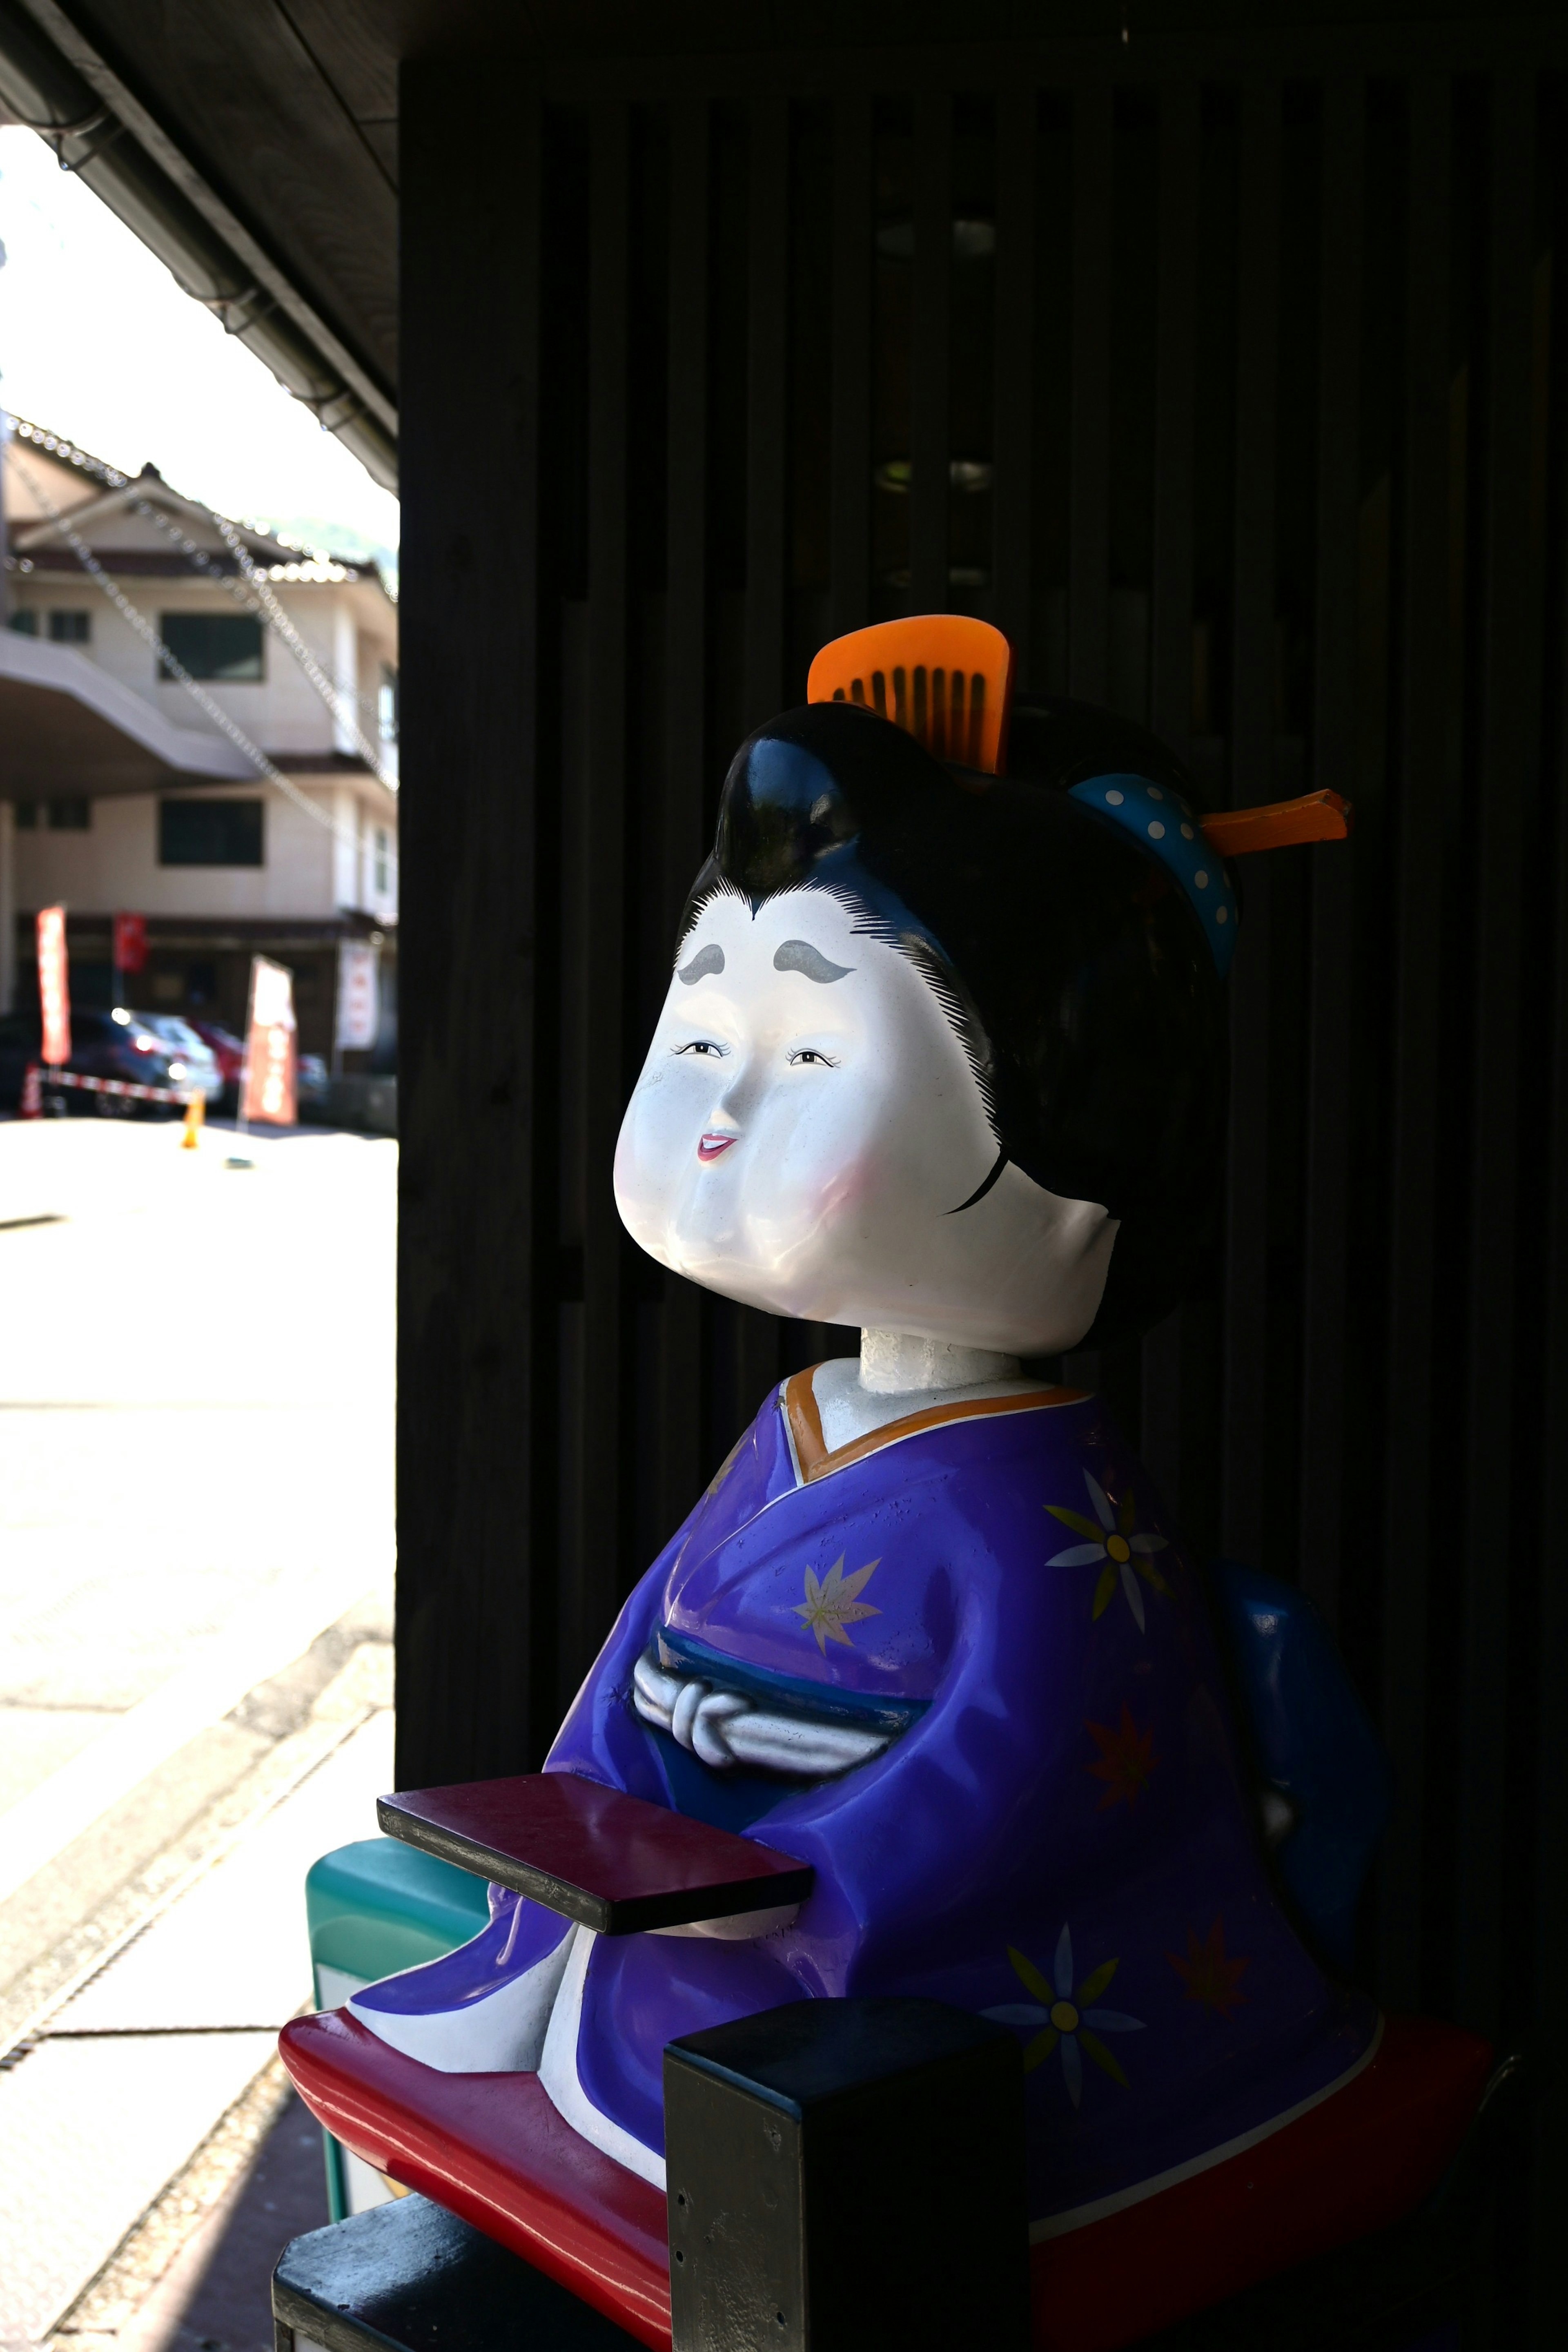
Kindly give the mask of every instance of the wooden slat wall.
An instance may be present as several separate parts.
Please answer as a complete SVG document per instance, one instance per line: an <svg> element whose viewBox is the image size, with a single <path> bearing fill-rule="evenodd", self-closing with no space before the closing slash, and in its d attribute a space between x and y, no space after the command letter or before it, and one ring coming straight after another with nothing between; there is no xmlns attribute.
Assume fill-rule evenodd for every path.
<svg viewBox="0 0 1568 2352"><path fill-rule="evenodd" d="M1332 1627L1338 1624L1345 1506L1344 1448L1352 1085L1351 1042L1354 1025L1354 861L1326 846L1312 852L1308 1015L1310 1023L1302 1322L1300 1577ZM1350 776L1354 767L1362 209L1364 91L1358 80L1332 81L1323 93L1321 183L1317 526L1312 735L1317 772Z"/></svg>
<svg viewBox="0 0 1568 2352"><path fill-rule="evenodd" d="M497 159L436 70L409 84L404 263L408 509L401 1778L413 1783L533 1762L620 1600L781 1370L849 1342L710 1300L638 1259L615 1224L608 1169L679 909L740 731L800 694L821 635L947 603L1001 621L1040 685L1123 699L1237 806L1322 782L1358 800L1355 843L1250 863L1233 1003L1235 1083L1227 1221L1209 1281L1106 1381L1193 1541L1301 1582L1328 1618L1396 1760L1400 1794L1364 1918L1361 1973L1389 2001L1552 2042L1568 1876L1561 1664L1568 1626L1568 270L1563 85L1528 66L1457 72L1437 54L1390 59L1194 63L1167 47L1153 66L843 69L821 82L682 68L629 100L517 80L518 136ZM964 509L950 461L988 464L989 571L954 570ZM1568 2179L1562 2136L1542 2128L1534 2190L1538 2252ZM971 268L991 271L988 349L960 334ZM802 303L831 346L816 375L792 373ZM903 507L872 476L900 428L912 468ZM954 209L995 221L994 253L953 242ZM1126 478L1151 483L1144 537L1124 530ZM1528 2285L1496 2306L1525 2336ZM1146 398L1120 371L1150 352ZM1517 2236L1503 2270L1535 2276Z"/></svg>
<svg viewBox="0 0 1568 2352"><path fill-rule="evenodd" d="M628 481L630 124L624 102L610 99L592 110L589 122L588 446L588 582L584 623L587 670L583 695L582 864L563 877L572 905L570 984L581 1003L580 1066L571 1093L581 1134L581 1342L575 1367L580 1385L560 1402L569 1432L579 1539L574 1571L561 1581L559 1599L562 1681L569 1691L585 1671L618 1604L631 1475L627 1355L630 1320L622 1238L610 1179L620 1117L612 1088L594 1082L598 1073L622 1069L627 1055L626 809L628 792Z"/></svg>
<svg viewBox="0 0 1568 2352"><path fill-rule="evenodd" d="M1514 1363L1518 1318L1520 1130L1522 854L1538 726L1531 693L1537 649L1531 626L1531 362L1535 93L1531 79L1510 73L1494 81L1483 135L1490 197L1485 250L1482 472L1476 535L1481 604L1475 714L1475 951L1469 1167L1464 1550L1459 1734L1465 1766L1459 1781L1456 1895L1467 1930L1458 1944L1458 1998L1466 2011L1495 2032L1502 2018L1508 1937L1502 1903L1507 1842L1500 1832L1509 1803L1509 1658L1522 1505L1516 1492Z"/></svg>
<svg viewBox="0 0 1568 2352"><path fill-rule="evenodd" d="M831 443L829 626L836 635L866 625L870 588L872 282L873 164L870 98L864 91L840 94L834 110L832 301L833 305Z"/></svg>
<svg viewBox="0 0 1568 2352"><path fill-rule="evenodd" d="M706 609L708 507L706 457L708 401L710 144L708 102L695 96L671 109L668 369L664 804L660 904L661 931L671 940L693 877L706 852L709 645ZM656 1525L677 1525L707 1476L703 1459L701 1297L694 1286L669 1284L663 1302L658 1382L661 1420L654 1470L658 1496Z"/></svg>
<svg viewBox="0 0 1568 2352"><path fill-rule="evenodd" d="M1389 1114L1384 1125L1389 1183L1385 1251L1386 1342L1382 1512L1375 1557L1382 1588L1384 1633L1380 1720L1396 1772L1396 1811L1378 1885L1378 1971L1391 2000L1412 2005L1421 1997L1424 1895L1433 1826L1426 1801L1427 1748L1435 1727L1428 1701L1431 1558L1442 1517L1436 1496L1438 1144L1444 1134L1442 991L1433 983L1442 963L1444 853L1458 818L1451 778L1451 603L1450 186L1454 93L1448 77L1430 74L1412 83L1407 124L1407 234L1405 264L1404 498L1400 541L1402 658L1390 915L1395 946L1385 1013L1389 1033Z"/></svg>
<svg viewBox="0 0 1568 2352"><path fill-rule="evenodd" d="M914 316L911 363L911 590L915 610L946 609L949 595L949 296L952 264L952 108L948 94L939 91L917 100L915 123Z"/></svg>
<svg viewBox="0 0 1568 2352"><path fill-rule="evenodd" d="M1071 180L1071 446L1068 630L1068 683L1071 693L1093 701L1104 700L1108 677L1110 396L1114 181L1113 98L1110 84L1099 81L1079 89L1073 110Z"/></svg>
<svg viewBox="0 0 1568 2352"><path fill-rule="evenodd" d="M1162 96L1158 144L1158 232L1155 466L1148 723L1181 757L1189 751L1193 698L1194 530L1198 194L1200 121L1198 88L1191 82L1174 86ZM1184 1373L1191 1349L1190 1320L1180 1308L1146 1337L1142 1349L1141 1442L1144 1460L1163 1492L1176 1495L1182 1488Z"/></svg>
<svg viewBox="0 0 1568 2352"><path fill-rule="evenodd" d="M1281 91L1277 81L1260 79L1241 90L1237 242L1235 501L1228 796L1234 806L1252 805L1276 798L1275 536L1280 275ZM1230 1559L1257 1559L1262 1550L1266 1428L1269 1405L1270 1223L1269 1168L1270 1092L1283 1076L1273 1067L1270 995L1273 861L1260 861L1244 871L1242 919L1231 989L1231 1115L1225 1276L1225 1366L1222 1546Z"/></svg>
<svg viewBox="0 0 1568 2352"><path fill-rule="evenodd" d="M540 539L541 122L537 93L520 89L504 168L494 145L466 137L473 80L463 64L429 68L405 122L402 293L411 324L402 365L415 415L403 499L404 540L417 582L402 675L413 696L402 734L415 781L402 813L402 873L413 881L412 920L401 942L402 1082L417 1109L404 1127L400 1197L398 1664L407 1727L402 1785L501 1771L545 1738L556 1690L553 1580L528 1570L554 1516L542 1498L554 1483L556 1153L536 1148L555 1110L539 1019L541 970L557 956L556 873L541 874L534 780L538 763L541 607L537 572L517 554ZM486 444L469 435L433 446L437 420L462 415L478 380L501 387ZM505 274L517 299L499 306L493 288ZM455 243L450 207L465 223Z"/></svg>
<svg viewBox="0 0 1568 2352"><path fill-rule="evenodd" d="M1548 1026L1535 1069L1545 1108L1539 1131L1544 1152L1535 1309L1541 1317L1539 1443L1527 1474L1539 1514L1539 1544L1525 1602L1533 1636L1534 1667L1520 1675L1517 1700L1531 1732L1534 1780L1544 1796L1529 1825L1531 1846L1522 1862L1529 1926L1523 2009L1531 2019L1545 2009L1568 1929L1568 1809L1560 1793L1568 1782L1568 1710L1562 1706L1560 1662L1568 1643L1568 1449L1559 1435L1568 1425L1568 371L1560 361L1568 325L1568 272L1553 270L1547 325L1552 340L1550 492L1545 517L1549 550L1545 581L1542 799L1554 814L1551 855L1542 857L1544 917L1556 951L1541 998ZM1532 2245L1541 2251L1531 2267L1524 2340L1549 2342L1560 2324L1560 2292L1543 2250L1554 2246L1568 2190L1568 2144L1551 2098L1538 2105L1533 2153ZM1560 173L1552 186L1548 215L1555 253L1568 234L1568 185ZM1545 123L1560 152L1565 126L1561 86ZM1552 2039L1548 2049L1562 2074L1562 2043Z"/></svg>

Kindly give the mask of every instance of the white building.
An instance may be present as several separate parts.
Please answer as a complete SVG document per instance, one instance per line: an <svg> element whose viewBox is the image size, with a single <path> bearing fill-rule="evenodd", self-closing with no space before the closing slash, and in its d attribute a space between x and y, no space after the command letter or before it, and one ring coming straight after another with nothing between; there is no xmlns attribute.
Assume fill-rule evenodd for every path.
<svg viewBox="0 0 1568 2352"><path fill-rule="evenodd" d="M390 982L397 919L396 607L373 566L303 554L256 530L229 527L251 568L248 573L211 513L178 494L151 467L130 478L42 428L19 423L5 458L5 623L0 634L0 1003L33 984L32 918L41 905L67 907L74 996L109 1002L112 916L122 910L146 918L149 966L124 993L148 1008L205 1012L239 1026L251 954L260 950L294 968L303 1049L328 1050L339 940L377 937ZM235 730L235 740L163 664L149 630Z"/></svg>

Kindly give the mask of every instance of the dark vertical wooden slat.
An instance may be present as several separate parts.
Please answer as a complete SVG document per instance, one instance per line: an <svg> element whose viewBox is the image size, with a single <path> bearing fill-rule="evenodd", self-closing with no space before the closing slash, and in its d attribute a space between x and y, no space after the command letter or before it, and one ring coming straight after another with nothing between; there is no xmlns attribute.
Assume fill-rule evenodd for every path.
<svg viewBox="0 0 1568 2352"><path fill-rule="evenodd" d="M1545 1192L1541 1426L1544 1433L1539 1493L1541 1541L1536 1580L1536 1667L1533 1689L1539 1823L1536 1843L1533 1972L1539 2054L1544 2079L1561 2083L1568 2067L1568 2018L1552 1994L1568 1941L1568 1712L1562 1701L1562 1660L1568 1652L1568 1448L1561 1435L1568 1427L1568 355L1562 340L1568 322L1568 287L1560 272L1568 223L1568 188L1559 177L1554 211L1552 371L1557 471L1548 525L1555 540L1555 606L1550 693L1554 726L1551 801L1555 822L1552 940L1554 956L1550 1059L1546 1068L1549 1178ZM1538 2102L1532 2167L1532 2341L1550 2341L1559 2320L1561 2281L1557 2262L1542 2257L1556 2241L1568 2192L1568 2145L1553 2099Z"/></svg>
<svg viewBox="0 0 1568 2352"><path fill-rule="evenodd" d="M627 739L627 436L629 243L629 122L624 103L606 100L591 109L590 161L588 656L586 812L594 921L582 974L586 1055L581 1393L564 1406L582 1414L578 1510L582 1552L561 1604L562 1697L575 1689L612 1622L632 1564L624 1558L629 1466L622 1441L629 1339L622 1232L613 1197L612 1173L624 1095L626 742Z"/></svg>
<svg viewBox="0 0 1568 2352"><path fill-rule="evenodd" d="M1517 1408L1514 1360L1520 1085L1521 898L1526 782L1533 754L1531 638L1531 258L1535 100L1532 77L1512 70L1498 76L1491 91L1485 474L1482 532L1481 709L1475 815L1479 837L1473 887L1476 919L1475 1031L1469 1250L1464 1603L1457 1896L1458 1995L1464 2021L1495 2032L1501 2011L1505 1955L1503 1868L1513 1517L1512 1444Z"/></svg>
<svg viewBox="0 0 1568 2352"><path fill-rule="evenodd" d="M753 728L779 711L783 692L786 529L786 433L788 283L788 103L770 95L752 101L749 124L748 355L747 406L747 573L745 660L745 724Z"/></svg>
<svg viewBox="0 0 1568 2352"><path fill-rule="evenodd" d="M1197 216L1200 121L1197 86L1184 79L1161 89L1158 161L1158 226L1157 362L1150 711L1153 729L1179 756L1187 755L1191 727L1193 655L1194 453L1197 345Z"/></svg>
<svg viewBox="0 0 1568 2352"><path fill-rule="evenodd" d="M1452 90L1447 77L1420 76L1411 84L1406 284L1406 392L1401 545L1403 670L1399 685L1396 966L1394 988L1385 1521L1383 1529L1384 1659L1381 1722L1396 1770L1396 1809L1378 1872L1379 1990L1392 2004L1414 2006L1421 1995L1422 1858L1427 1830L1426 1782L1428 1591L1433 1547L1434 1366L1437 1340L1436 1182L1439 1145L1439 992L1435 982L1441 957L1444 780L1449 759L1449 276Z"/></svg>
<svg viewBox="0 0 1568 2352"><path fill-rule="evenodd" d="M1112 91L1105 82L1081 84L1074 96L1072 142L1072 328L1068 648L1070 691L1087 699L1103 702L1108 687L1109 615L1109 472L1113 169Z"/></svg>
<svg viewBox="0 0 1568 2352"><path fill-rule="evenodd" d="M1243 86L1241 107L1237 289L1237 406L1230 766L1231 805L1256 805L1273 797L1276 445L1279 277L1281 99L1278 84L1260 79ZM1270 874L1267 857L1251 859L1244 873L1245 907L1231 981L1232 1106L1228 1170L1222 1532L1227 1554L1254 1562L1261 1559L1267 1387Z"/></svg>
<svg viewBox="0 0 1568 2352"><path fill-rule="evenodd" d="M669 358L665 649L666 772L662 900L664 929L671 942L687 892L706 854L705 826L707 675L707 506L709 103L703 96L677 100L670 114ZM666 1274L661 1327L662 1429L657 1469L660 1527L672 1529L685 1515L703 1481L701 1349L701 1295L694 1285Z"/></svg>
<svg viewBox="0 0 1568 2352"><path fill-rule="evenodd" d="M539 104L524 71L504 64L489 84L511 125L505 149L474 139L470 67L428 61L404 76L401 298L405 343L402 388L402 522L411 564L401 614L403 679L398 1488L398 1782L404 1787L517 1770L535 1759L551 1729L531 1639L538 1590L554 1570L537 1551L540 1349L553 1349L553 1317L538 1317L536 994L538 977L537 581L530 556L538 542L541 157ZM457 414L474 429L453 436Z"/></svg>
<svg viewBox="0 0 1568 2352"><path fill-rule="evenodd" d="M994 557L997 622L1011 640L1022 683L1033 683L1030 643L1033 518L1032 480L1034 399L1037 92L1027 85L1000 93L997 105L997 202Z"/></svg>
<svg viewBox="0 0 1568 2352"><path fill-rule="evenodd" d="M1166 83L1160 93L1158 166L1158 262L1155 495L1150 680L1151 729L1183 757L1190 739L1193 662L1194 458L1197 338L1197 204L1200 125L1197 84L1186 79ZM1141 1452L1169 1507L1180 1511L1183 1353L1183 1320L1180 1309L1145 1337L1142 1352Z"/></svg>
<svg viewBox="0 0 1568 2352"><path fill-rule="evenodd" d="M952 252L952 102L946 91L923 95L915 103L914 310L912 345L912 462L911 569L913 611L943 611L948 604L949 411L949 322Z"/></svg>
<svg viewBox="0 0 1568 2352"><path fill-rule="evenodd" d="M751 101L748 151L748 301L747 561L745 662L745 722L749 730L776 714L783 702L786 572L786 436L789 219L789 103L782 96L769 95ZM736 1308L736 1390L730 1420L738 1433L779 1375L779 1328L774 1318L747 1308Z"/></svg>
<svg viewBox="0 0 1568 2352"><path fill-rule="evenodd" d="M1304 1277L1300 1569L1301 1585L1333 1627L1337 1622L1343 1526L1353 979L1354 851L1336 844L1312 852L1309 995L1310 1046ZM1314 623L1313 783L1350 793L1355 754L1356 614L1359 495L1361 277L1364 96L1360 81L1348 78L1332 79L1324 90L1321 157L1321 258L1316 586Z"/></svg>
<svg viewBox="0 0 1568 2352"><path fill-rule="evenodd" d="M831 568L831 628L838 635L864 625L869 618L871 475L871 363L873 219L871 105L863 90L841 93L834 107L834 131Z"/></svg>

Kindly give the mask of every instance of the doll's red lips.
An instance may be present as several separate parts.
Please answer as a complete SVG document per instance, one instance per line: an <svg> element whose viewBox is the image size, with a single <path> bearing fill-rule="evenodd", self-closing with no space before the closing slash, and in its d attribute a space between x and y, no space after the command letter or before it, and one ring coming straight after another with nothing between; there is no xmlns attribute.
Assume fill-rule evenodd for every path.
<svg viewBox="0 0 1568 2352"><path fill-rule="evenodd" d="M698 1148L698 1158L705 1162L716 1160L738 1139L737 1136L729 1133L706 1132L700 1139Z"/></svg>

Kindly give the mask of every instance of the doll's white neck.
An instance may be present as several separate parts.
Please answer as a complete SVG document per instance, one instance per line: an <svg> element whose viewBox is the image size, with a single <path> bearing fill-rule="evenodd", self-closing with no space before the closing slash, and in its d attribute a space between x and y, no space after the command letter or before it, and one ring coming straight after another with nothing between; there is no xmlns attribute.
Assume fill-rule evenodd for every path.
<svg viewBox="0 0 1568 2352"><path fill-rule="evenodd" d="M1018 1359L1004 1353L955 1346L911 1334L864 1330L860 1359L838 1359L818 1367L812 1387L827 1449L831 1452L899 1419L960 1396L979 1397L1026 1391L1039 1384L1020 1378Z"/></svg>
<svg viewBox="0 0 1568 2352"><path fill-rule="evenodd" d="M968 1387L1019 1379L1019 1359L1004 1353L949 1344L917 1335L887 1330L863 1329L858 1372L861 1387L871 1394L904 1396L912 1393Z"/></svg>

